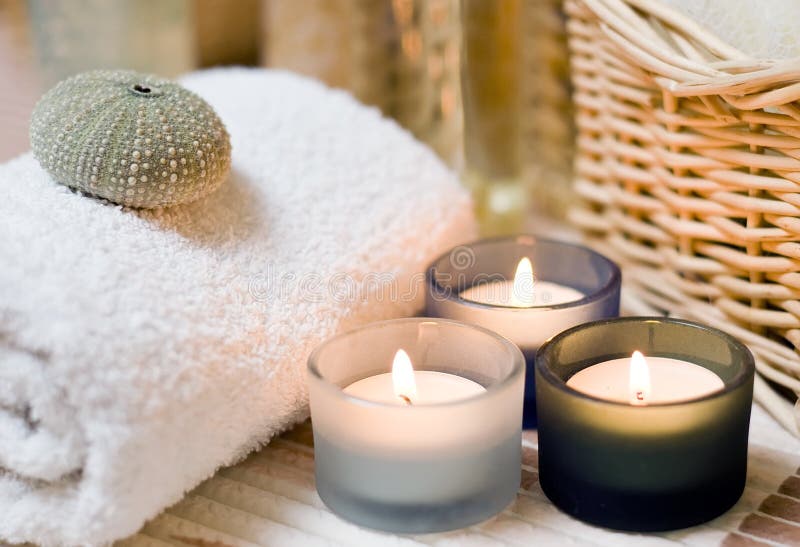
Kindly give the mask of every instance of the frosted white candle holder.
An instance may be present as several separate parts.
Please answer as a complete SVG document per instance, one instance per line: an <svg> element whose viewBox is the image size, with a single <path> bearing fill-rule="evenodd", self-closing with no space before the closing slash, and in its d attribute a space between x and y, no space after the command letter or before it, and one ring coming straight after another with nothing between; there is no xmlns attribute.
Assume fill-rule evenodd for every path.
<svg viewBox="0 0 800 547"><path fill-rule="evenodd" d="M426 274L426 315L447 318L482 326L507 337L521 348L527 361L528 371L526 375L524 422L525 429L537 426L533 364L536 351L546 340L566 329L585 322L619 316L621 274L617 265L606 257L584 246L542 238L532 235L517 235L508 237L491 238L456 247L441 256L430 265ZM514 280L516 267L522 258L528 258L533 266L535 292L538 284L543 287L535 305L523 307L493 303L477 302L463 297L462 293L479 284ZM584 296L570 301L558 302L558 296L551 288L553 283L580 292Z"/></svg>
<svg viewBox="0 0 800 547"><path fill-rule="evenodd" d="M519 349L508 340L486 329L448 320L415 318L375 323L329 340L311 354L308 364L311 413L314 436L317 491L331 511L361 526L398 533L423 533L450 530L480 522L503 510L514 498L520 485L522 400L524 384L524 359ZM477 382L486 390L469 398L442 403L401 406L356 398L342 391L344 387L364 378L389 372L397 349L406 350L416 371L435 371L456 375Z"/></svg>

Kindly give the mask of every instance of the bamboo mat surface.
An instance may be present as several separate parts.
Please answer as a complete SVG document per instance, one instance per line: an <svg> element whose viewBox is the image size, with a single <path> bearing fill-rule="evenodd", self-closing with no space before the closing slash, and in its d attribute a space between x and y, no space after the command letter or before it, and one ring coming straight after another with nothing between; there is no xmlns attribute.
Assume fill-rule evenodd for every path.
<svg viewBox="0 0 800 547"><path fill-rule="evenodd" d="M399 536L363 529L338 518L325 507L315 491L313 438L310 423L306 422L281 436L237 465L223 469L187 495L183 500L148 523L138 534L117 543L119 547L164 547L168 545L204 547L299 546L464 546L627 546L698 546L753 547L800 544L800 442L781 428L757 405L753 410L748 478L744 496L731 511L705 525L665 534L649 535L619 533L583 524L562 513L549 503L538 485L538 458L536 432L525 432L523 442L522 484L515 501L500 515L476 526L447 533L412 536Z"/></svg>

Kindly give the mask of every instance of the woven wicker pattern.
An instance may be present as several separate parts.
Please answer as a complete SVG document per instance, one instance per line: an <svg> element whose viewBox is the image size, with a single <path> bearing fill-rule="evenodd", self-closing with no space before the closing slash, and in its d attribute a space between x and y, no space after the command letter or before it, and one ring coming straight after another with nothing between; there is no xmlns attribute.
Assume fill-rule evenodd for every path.
<svg viewBox="0 0 800 547"><path fill-rule="evenodd" d="M699 320L731 332L749 345L757 357L760 374L800 394L800 212L800 60L784 61L755 60L722 42L694 22L654 0L566 0L578 139L575 187L580 199L569 216L600 249L621 263L628 294L627 311L639 313L663 312ZM760 382L756 395L788 428L796 429L788 404L779 400Z"/></svg>

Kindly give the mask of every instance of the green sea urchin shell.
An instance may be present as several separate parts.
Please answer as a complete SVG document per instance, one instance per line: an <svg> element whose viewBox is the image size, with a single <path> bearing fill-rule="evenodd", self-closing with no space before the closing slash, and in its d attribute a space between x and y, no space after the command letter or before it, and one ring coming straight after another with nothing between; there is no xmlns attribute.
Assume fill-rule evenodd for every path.
<svg viewBox="0 0 800 547"><path fill-rule="evenodd" d="M89 71L62 81L44 95L33 111L30 132L33 154L48 173L58 182L121 205L144 208L174 205L195 200L215 190L225 179L230 168L230 138L222 122L211 107L195 94L169 80L130 71Z"/></svg>

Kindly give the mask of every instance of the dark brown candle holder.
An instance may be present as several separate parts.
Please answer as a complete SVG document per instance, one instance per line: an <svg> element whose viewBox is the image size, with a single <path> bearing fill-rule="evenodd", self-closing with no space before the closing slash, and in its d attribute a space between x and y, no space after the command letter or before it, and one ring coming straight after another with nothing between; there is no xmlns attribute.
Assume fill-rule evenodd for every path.
<svg viewBox="0 0 800 547"><path fill-rule="evenodd" d="M683 528L705 522L727 511L740 498L746 479L748 433L755 367L752 353L743 345L722 331L692 322L665 318L623 318L597 321L574 327L554 337L538 351L536 359L536 395L539 419L539 457L540 485L550 500L563 511L581 520L608 528L635 531L659 531ZM578 371L603 361L629 356L636 349L648 356L661 356L690 361L710 370L722 378L725 389L688 401L638 406L596 398L568 387L565 382Z"/></svg>

